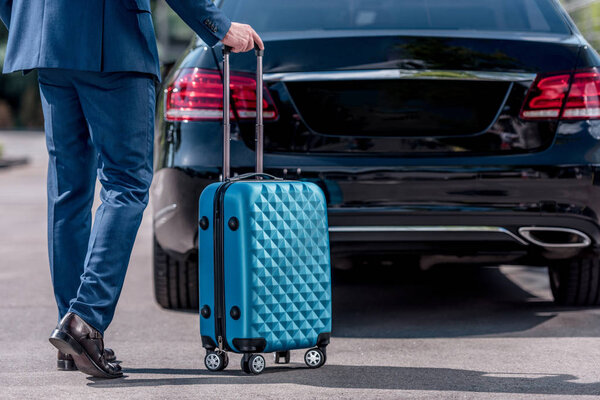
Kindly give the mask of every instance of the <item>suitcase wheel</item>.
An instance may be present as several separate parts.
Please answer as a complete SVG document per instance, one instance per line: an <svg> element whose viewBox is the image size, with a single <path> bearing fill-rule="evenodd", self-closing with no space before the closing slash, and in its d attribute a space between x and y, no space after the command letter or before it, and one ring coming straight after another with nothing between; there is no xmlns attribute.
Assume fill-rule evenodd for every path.
<svg viewBox="0 0 600 400"><path fill-rule="evenodd" d="M227 353L223 352L208 351L206 355L204 360L206 368L210 371L215 372L220 371L226 368L228 364L229 360Z"/></svg>
<svg viewBox="0 0 600 400"><path fill-rule="evenodd" d="M241 368L245 373L257 375L263 372L266 365L265 360L263 356L259 354L251 354L245 353L241 360Z"/></svg>
<svg viewBox="0 0 600 400"><path fill-rule="evenodd" d="M274 362L277 364L288 364L290 361L290 352L289 350L287 351L275 352L274 355Z"/></svg>
<svg viewBox="0 0 600 400"><path fill-rule="evenodd" d="M326 361L326 357L325 353L318 348L313 348L306 351L304 358L306 365L310 368L318 368L324 365Z"/></svg>

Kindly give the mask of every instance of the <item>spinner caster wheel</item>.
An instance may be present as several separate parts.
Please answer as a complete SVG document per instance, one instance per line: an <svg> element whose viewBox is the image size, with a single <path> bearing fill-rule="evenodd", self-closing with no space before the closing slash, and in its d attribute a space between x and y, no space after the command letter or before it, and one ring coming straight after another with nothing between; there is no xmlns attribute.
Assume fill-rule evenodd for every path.
<svg viewBox="0 0 600 400"><path fill-rule="evenodd" d="M287 351L275 352L274 355L274 362L277 364L288 364L290 361L290 352L289 350Z"/></svg>
<svg viewBox="0 0 600 400"><path fill-rule="evenodd" d="M307 366L312 369L320 367L324 365L326 361L326 357L325 353L318 348L308 349L305 354L304 359Z"/></svg>
<svg viewBox="0 0 600 400"><path fill-rule="evenodd" d="M263 372L266 364L263 356L259 354L244 354L241 361L241 368L245 373L257 375Z"/></svg>
<svg viewBox="0 0 600 400"><path fill-rule="evenodd" d="M241 370L245 373L250 374L249 366L248 362L251 355L251 354L243 354L240 364Z"/></svg>
<svg viewBox="0 0 600 400"><path fill-rule="evenodd" d="M204 362L207 369L212 372L222 371L227 366L228 362L228 355L224 352L218 353L214 351L208 351L205 357Z"/></svg>
<svg viewBox="0 0 600 400"><path fill-rule="evenodd" d="M263 356L259 354L253 354L249 359L248 364L249 370L251 374L257 375L263 372L265 368L266 365L265 360Z"/></svg>

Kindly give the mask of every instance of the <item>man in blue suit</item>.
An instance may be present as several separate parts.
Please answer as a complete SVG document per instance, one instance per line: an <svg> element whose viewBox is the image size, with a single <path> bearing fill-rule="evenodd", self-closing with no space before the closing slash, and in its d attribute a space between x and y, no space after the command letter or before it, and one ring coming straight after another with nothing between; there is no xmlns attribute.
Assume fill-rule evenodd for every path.
<svg viewBox="0 0 600 400"><path fill-rule="evenodd" d="M155 101L155 83L160 79L158 58L149 0L0 0L0 17L10 31L3 72L38 70L49 157L48 178L48 239L51 274L60 321L49 339L59 351L58 366L64 369L74 368L97 377L112 378L123 376L113 352L104 348L103 333L110 323L120 294L134 241L148 200L148 191L151 184ZM221 41L237 52L252 50L256 41L262 49L262 41L250 26L231 22L210 0L167 0L170 5L210 47ZM101 201L92 226L91 210L96 176L102 184Z"/></svg>

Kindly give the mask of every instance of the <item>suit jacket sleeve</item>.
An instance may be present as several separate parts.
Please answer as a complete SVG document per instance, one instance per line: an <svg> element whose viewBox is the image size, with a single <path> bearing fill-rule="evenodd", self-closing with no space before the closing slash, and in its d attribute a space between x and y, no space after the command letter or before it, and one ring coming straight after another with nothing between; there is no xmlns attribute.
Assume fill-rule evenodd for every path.
<svg viewBox="0 0 600 400"><path fill-rule="evenodd" d="M170 6L200 37L205 42L210 46L213 46L223 39L231 26L231 22L218 7L215 6L211 0L166 0Z"/></svg>
<svg viewBox="0 0 600 400"><path fill-rule="evenodd" d="M0 18L7 28L9 28L10 23L12 6L12 1L14 0L0 0Z"/></svg>

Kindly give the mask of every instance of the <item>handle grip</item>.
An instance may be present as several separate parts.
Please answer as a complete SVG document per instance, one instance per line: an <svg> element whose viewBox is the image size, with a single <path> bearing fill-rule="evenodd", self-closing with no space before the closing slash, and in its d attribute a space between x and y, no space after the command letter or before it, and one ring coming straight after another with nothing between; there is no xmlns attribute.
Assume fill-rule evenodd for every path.
<svg viewBox="0 0 600 400"><path fill-rule="evenodd" d="M254 43L254 47L255 53L257 57L261 57L264 56L264 49L260 49L259 45L256 43ZM225 54L229 54L231 53L233 49L232 47L227 45L223 45L223 53Z"/></svg>
<svg viewBox="0 0 600 400"><path fill-rule="evenodd" d="M264 56L264 49L260 49L259 45L256 43L254 43L254 47L255 53L257 57L261 57Z"/></svg>

